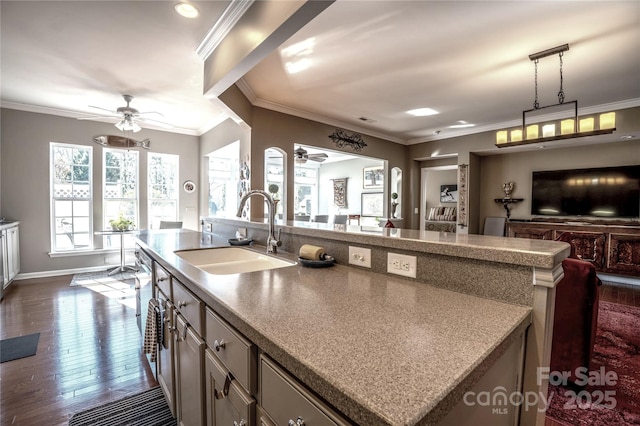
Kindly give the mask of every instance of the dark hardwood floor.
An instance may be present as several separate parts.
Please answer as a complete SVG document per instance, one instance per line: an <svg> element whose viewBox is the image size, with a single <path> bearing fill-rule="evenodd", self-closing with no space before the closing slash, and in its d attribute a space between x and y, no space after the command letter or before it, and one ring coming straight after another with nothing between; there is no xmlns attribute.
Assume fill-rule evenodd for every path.
<svg viewBox="0 0 640 426"><path fill-rule="evenodd" d="M72 275L17 281L8 288L0 307L0 339L40 332L37 355L0 364L0 425L66 425L72 414L158 385L141 350L142 340L136 324L134 295L125 296L117 292L100 293L83 286L69 287ZM133 279L126 284L133 285Z"/></svg>
<svg viewBox="0 0 640 426"><path fill-rule="evenodd" d="M72 276L57 277L17 281L10 286L0 306L0 338L4 339L37 332L41 333L37 355L0 364L0 425L66 425L72 414L156 386L156 382L141 350L142 340L136 325L134 296L122 298L122 294L102 293L80 286L69 287ZM601 289L601 300L640 307L640 288L604 285ZM545 426L565 426L548 418ZM134 285L132 279L127 284Z"/></svg>

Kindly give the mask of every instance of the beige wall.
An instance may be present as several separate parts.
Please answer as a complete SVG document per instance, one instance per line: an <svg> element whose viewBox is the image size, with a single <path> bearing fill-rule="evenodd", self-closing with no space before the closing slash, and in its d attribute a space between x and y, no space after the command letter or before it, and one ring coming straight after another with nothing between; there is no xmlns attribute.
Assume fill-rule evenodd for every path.
<svg viewBox="0 0 640 426"><path fill-rule="evenodd" d="M426 201L425 206L426 208L425 215L428 215L428 212L431 207L437 207L441 206L446 207L451 207L455 205L451 203L440 203L440 186L442 185L457 184L457 169L452 170L427 170L426 173L425 179L427 187L426 192Z"/></svg>
<svg viewBox="0 0 640 426"><path fill-rule="evenodd" d="M94 230L103 229L101 214L102 147L92 142L92 137L100 135L118 134L118 130L110 124L7 109L1 109L1 130L2 150L0 160L1 187L0 194L2 200L0 216L20 220L20 239L21 273L67 270L104 265L106 255L112 263L119 263L119 256L115 253L51 258L48 254L51 250L49 208L50 192L49 169L49 142L57 142L93 146L94 200ZM178 154L180 158L179 170L181 183L187 180L198 181L199 172L198 161L198 137L145 129L133 136L137 141L148 137L151 141L151 152ZM179 217L187 228L198 229L198 197L196 193L188 194L180 188ZM147 150L137 148L140 153L140 200L146 200L147 195L146 182ZM146 203L140 202L140 229L147 228ZM95 237L96 245L101 243L101 238Z"/></svg>
<svg viewBox="0 0 640 426"><path fill-rule="evenodd" d="M287 175L292 177L294 171L293 152L298 144L314 146L340 151L328 136L335 131L337 127L257 107L254 107L252 115L253 123L251 133L251 162L252 174L251 185L253 189L262 189L264 172L264 150L269 147L277 147L283 150L287 156ZM368 146L358 153L359 154L383 160L387 160L389 169L395 166L407 171L407 163L405 153L405 146L370 136L362 135ZM287 217L293 217L293 200L291 196L287 201ZM252 218L261 218L263 214L261 206L257 208L252 208ZM287 194L294 194L293 180L288 178L287 187ZM354 151L349 148L343 148L345 152L353 153ZM387 178L387 188L390 184L389 175ZM409 190L406 182L404 191Z"/></svg>
<svg viewBox="0 0 640 426"><path fill-rule="evenodd" d="M481 224L486 216L505 216L505 211L503 207L495 203L494 199L503 197L502 184L513 180L516 186L512 196L516 198L523 198L524 201L512 207L512 219L531 219L531 180L533 171L635 165L640 164L640 146L637 140L629 140L620 142L574 148L546 149L520 153L480 157L480 179L482 183L480 204Z"/></svg>

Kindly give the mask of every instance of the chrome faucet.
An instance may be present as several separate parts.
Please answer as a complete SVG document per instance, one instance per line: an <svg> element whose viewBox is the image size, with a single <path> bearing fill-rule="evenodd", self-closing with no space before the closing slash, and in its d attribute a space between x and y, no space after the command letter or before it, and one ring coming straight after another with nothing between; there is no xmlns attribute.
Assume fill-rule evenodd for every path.
<svg viewBox="0 0 640 426"><path fill-rule="evenodd" d="M251 190L241 198L239 207L236 216L240 217L244 207L248 198L254 195L259 195L263 196L267 203L268 211L268 235L266 243L267 249L267 253L277 254L277 246L281 246L282 242L275 235L275 214L276 214L274 201L270 194L262 190Z"/></svg>

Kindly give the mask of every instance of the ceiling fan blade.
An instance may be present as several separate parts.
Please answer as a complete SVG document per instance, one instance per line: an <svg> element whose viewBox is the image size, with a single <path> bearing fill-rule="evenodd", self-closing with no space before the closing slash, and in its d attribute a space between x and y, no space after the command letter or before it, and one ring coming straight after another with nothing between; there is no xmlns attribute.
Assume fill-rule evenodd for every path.
<svg viewBox="0 0 640 426"><path fill-rule="evenodd" d="M172 124L161 121L148 118L144 117L136 117L136 121L147 123L167 128L171 128L175 127Z"/></svg>
<svg viewBox="0 0 640 426"><path fill-rule="evenodd" d="M162 117L164 117L164 114L161 113L156 111L151 111L147 112L139 112L133 115L138 116L152 114L158 115Z"/></svg>
<svg viewBox="0 0 640 426"><path fill-rule="evenodd" d="M312 157L319 158L328 158L328 155L325 153L311 153L313 154L308 154L309 159L310 158Z"/></svg>
<svg viewBox="0 0 640 426"><path fill-rule="evenodd" d="M115 115L119 114L117 113L119 112L108 109L96 106L90 105L88 106L91 108L98 109L104 111L105 111L111 114Z"/></svg>
<svg viewBox="0 0 640 426"><path fill-rule="evenodd" d="M326 158L320 157L314 157L313 155L309 155L307 158L308 160L318 162L323 162L327 159Z"/></svg>
<svg viewBox="0 0 640 426"><path fill-rule="evenodd" d="M113 120L119 120L122 118L118 116L97 115L88 115L90 116L78 117L77 116L77 120L94 120L98 119Z"/></svg>

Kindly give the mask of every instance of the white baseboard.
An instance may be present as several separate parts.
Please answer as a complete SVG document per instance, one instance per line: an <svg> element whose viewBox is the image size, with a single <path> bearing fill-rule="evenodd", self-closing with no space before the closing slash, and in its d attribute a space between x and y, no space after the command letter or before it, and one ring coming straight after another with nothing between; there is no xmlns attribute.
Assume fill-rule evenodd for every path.
<svg viewBox="0 0 640 426"><path fill-rule="evenodd" d="M113 268L119 265L103 265L103 266L69 269L62 270L44 271L29 273L19 273L14 279L14 281L30 279L51 277L65 275L72 275L81 273L101 271Z"/></svg>

